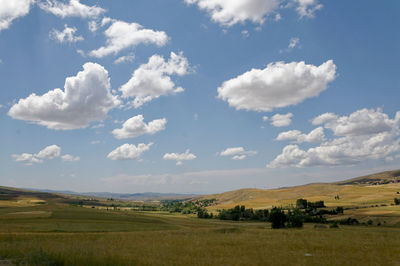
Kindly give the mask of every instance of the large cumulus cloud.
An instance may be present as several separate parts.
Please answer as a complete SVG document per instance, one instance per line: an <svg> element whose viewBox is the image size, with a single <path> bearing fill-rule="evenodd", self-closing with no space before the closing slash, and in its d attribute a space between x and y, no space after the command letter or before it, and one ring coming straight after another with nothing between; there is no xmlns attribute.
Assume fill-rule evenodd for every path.
<svg viewBox="0 0 400 266"><path fill-rule="evenodd" d="M64 90L58 88L50 91L42 95L37 95L34 93L24 99L20 99L16 104L12 106L8 113L13 118L31 122L45 126L51 129L64 130L83 128L87 127L91 122L104 120L110 110L120 104L118 97L111 94L110 87L110 79L107 71L101 65L94 63L87 63L83 65L83 71L79 72L76 76L66 78Z"/></svg>
<svg viewBox="0 0 400 266"><path fill-rule="evenodd" d="M234 107L238 110L270 111L276 108L280 108L298 104L308 98L315 97L327 88L328 84L334 80L336 75L336 66L331 59L318 66L307 64L304 62L293 62L289 63L279 62L269 64L263 69L253 69L237 77L224 82L218 89L218 97L223 100L228 102L230 106Z"/></svg>

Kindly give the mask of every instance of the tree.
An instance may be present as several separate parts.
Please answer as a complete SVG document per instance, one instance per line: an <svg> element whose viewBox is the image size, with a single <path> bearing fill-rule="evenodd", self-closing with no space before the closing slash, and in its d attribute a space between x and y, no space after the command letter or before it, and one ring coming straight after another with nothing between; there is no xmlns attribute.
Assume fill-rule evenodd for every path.
<svg viewBox="0 0 400 266"><path fill-rule="evenodd" d="M307 208L307 200L305 199L299 198L301 199L297 199L296 204L296 208L300 209L304 209Z"/></svg>
<svg viewBox="0 0 400 266"><path fill-rule="evenodd" d="M344 209L342 208L344 207L338 206L336 209L337 214L343 214Z"/></svg>
<svg viewBox="0 0 400 266"><path fill-rule="evenodd" d="M398 198L394 198L394 201L395 205L400 205L400 199Z"/></svg>
<svg viewBox="0 0 400 266"><path fill-rule="evenodd" d="M288 210L287 221L287 226L293 228L299 228L303 227L303 219L304 221L303 213L298 209Z"/></svg>
<svg viewBox="0 0 400 266"><path fill-rule="evenodd" d="M287 218L285 214L281 208L275 207L273 209L272 207L269 217L269 219L271 223L272 228L275 229L284 228Z"/></svg>

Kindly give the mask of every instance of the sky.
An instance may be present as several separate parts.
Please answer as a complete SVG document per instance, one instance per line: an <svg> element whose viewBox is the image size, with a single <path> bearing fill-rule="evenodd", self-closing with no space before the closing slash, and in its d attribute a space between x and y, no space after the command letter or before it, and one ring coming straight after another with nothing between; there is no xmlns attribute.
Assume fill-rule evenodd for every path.
<svg viewBox="0 0 400 266"><path fill-rule="evenodd" d="M207 194L243 188L277 188L317 182L331 182L370 173L400 168L400 66L399 1L293 0L77 0L0 0L0 184L4 186L89 192L163 192Z"/></svg>

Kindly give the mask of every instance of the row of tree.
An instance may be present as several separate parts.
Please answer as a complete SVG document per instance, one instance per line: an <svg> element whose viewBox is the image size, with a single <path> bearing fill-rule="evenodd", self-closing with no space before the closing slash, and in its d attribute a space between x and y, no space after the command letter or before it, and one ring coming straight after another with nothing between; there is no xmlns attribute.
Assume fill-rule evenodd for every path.
<svg viewBox="0 0 400 266"><path fill-rule="evenodd" d="M304 222L321 223L327 223L326 218L322 215L334 215L343 213L343 207L339 207L329 210L323 208L326 208L323 201L309 202L304 199L297 200L295 208L288 208L284 209L280 207L275 207L271 209L265 209L253 210L252 208L246 209L246 207L237 205L235 208L218 210L218 214L214 216L212 213L208 213L206 209L202 209L197 212L197 216L200 218L217 218L221 220L246 221L262 221L271 222L272 228L279 228L290 227L288 228L302 227ZM354 221L342 221L343 224L354 224Z"/></svg>

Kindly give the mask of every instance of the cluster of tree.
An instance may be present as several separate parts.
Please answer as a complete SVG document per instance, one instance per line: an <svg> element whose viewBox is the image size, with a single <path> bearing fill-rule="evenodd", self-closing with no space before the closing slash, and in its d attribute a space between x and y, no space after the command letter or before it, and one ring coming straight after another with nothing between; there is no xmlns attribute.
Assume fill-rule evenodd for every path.
<svg viewBox="0 0 400 266"><path fill-rule="evenodd" d="M305 209L305 212L311 216L326 215L332 215L343 214L344 209L342 209L344 208L340 206L334 209L329 210L325 209L309 208Z"/></svg>
<svg viewBox="0 0 400 266"><path fill-rule="evenodd" d="M202 208L210 206L215 205L216 201L216 199L214 198L212 199L197 200L191 201L193 202L195 206Z"/></svg>
<svg viewBox="0 0 400 266"><path fill-rule="evenodd" d="M246 209L246 207L237 205L235 208L218 210L218 214L214 216L208 213L205 209L201 208L198 209L197 214L199 218L217 218L222 220L245 221L266 221L271 222L272 228L297 227L302 227L304 222L315 223L328 223L324 215L332 215L343 214L343 207L336 207L338 208L327 210L323 201L309 202L305 199L298 199L296 202L296 208L286 208L286 209L275 207L270 210L266 209L253 210L252 208ZM353 220L346 221L346 224L355 224ZM342 220L340 223L344 223Z"/></svg>
<svg viewBox="0 0 400 266"><path fill-rule="evenodd" d="M204 212L203 208L214 205L217 199L192 200L188 200L186 199L184 200L165 200L161 201L161 205L159 209L159 210L163 211L174 212L178 212L184 214L192 214L199 213L199 211L203 213ZM202 218L210 218L208 217L199 217Z"/></svg>
<svg viewBox="0 0 400 266"><path fill-rule="evenodd" d="M324 205L324 201L320 201L312 202L308 201L305 199L299 198L301 199L297 199L296 204L296 208L301 209L310 209L323 208L327 207Z"/></svg>
<svg viewBox="0 0 400 266"><path fill-rule="evenodd" d="M174 212L178 212L183 214L187 214L196 213L200 208L196 206L195 202L190 201L180 200L165 200L161 202L160 210L163 211Z"/></svg>
<svg viewBox="0 0 400 266"><path fill-rule="evenodd" d="M214 217L212 213L208 213L206 209L200 208L197 212L197 217L200 218L210 219Z"/></svg>
<svg viewBox="0 0 400 266"><path fill-rule="evenodd" d="M272 228L297 227L302 227L304 219L304 213L297 209L291 209L286 212L281 208L275 207L270 210L266 209L254 210L252 208L246 209L245 206L238 206L228 209L219 210L216 218L223 220L244 221L264 221L271 222Z"/></svg>
<svg viewBox="0 0 400 266"><path fill-rule="evenodd" d="M245 208L245 206L240 206L238 205L231 209L227 209L219 210L217 211L219 212L217 218L221 219L222 220L232 220L236 221L243 220L250 220L267 221L268 219L269 211L268 209L262 210L258 210L254 211L252 208L248 209Z"/></svg>

